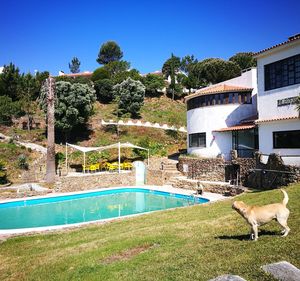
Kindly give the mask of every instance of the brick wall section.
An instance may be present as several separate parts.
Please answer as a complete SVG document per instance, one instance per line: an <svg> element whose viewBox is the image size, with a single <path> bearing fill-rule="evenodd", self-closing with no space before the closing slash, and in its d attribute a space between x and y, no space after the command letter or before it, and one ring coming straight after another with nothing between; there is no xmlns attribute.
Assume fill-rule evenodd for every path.
<svg viewBox="0 0 300 281"><path fill-rule="evenodd" d="M92 175L80 177L62 177L58 178L54 188L58 189L61 192L67 192L80 191L101 188L119 186L131 186L135 185L135 172L130 172L128 173L123 173L119 174L113 173L111 174L107 173L100 175Z"/></svg>
<svg viewBox="0 0 300 281"><path fill-rule="evenodd" d="M179 160L178 166L178 170L190 178L199 179L199 180L220 181L224 181L225 179L225 163L223 159L221 158L200 158L184 157L180 157ZM184 172L183 167L184 164L188 165L188 172L186 173Z"/></svg>

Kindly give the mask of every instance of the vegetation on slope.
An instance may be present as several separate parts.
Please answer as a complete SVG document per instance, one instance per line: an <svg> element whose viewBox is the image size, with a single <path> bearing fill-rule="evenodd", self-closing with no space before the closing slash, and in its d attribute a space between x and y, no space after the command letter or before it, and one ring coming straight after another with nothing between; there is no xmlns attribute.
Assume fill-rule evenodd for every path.
<svg viewBox="0 0 300 281"><path fill-rule="evenodd" d="M274 222L261 227L258 242L249 241L249 227L239 215L231 209L232 199L216 203L158 212L133 218L116 221L110 223L90 226L68 231L42 235L12 238L0 244L0 280L9 280L131 280L208 280L217 276L228 273L240 275L247 280L267 281L274 280L262 271L261 266L265 264L285 260L300 268L300 228L300 184L286 188L290 198L288 205L291 213L288 223L291 229L290 234L285 238L280 237L280 226ZM267 204L282 201L282 193L278 190L243 194L239 198L250 204Z"/></svg>

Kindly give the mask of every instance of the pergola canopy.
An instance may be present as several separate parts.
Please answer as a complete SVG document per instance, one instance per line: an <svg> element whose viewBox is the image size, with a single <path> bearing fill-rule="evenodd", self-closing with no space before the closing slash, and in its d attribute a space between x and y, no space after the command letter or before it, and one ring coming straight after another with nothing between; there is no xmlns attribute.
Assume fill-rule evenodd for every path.
<svg viewBox="0 0 300 281"><path fill-rule="evenodd" d="M85 147L72 144L66 143L66 161L67 171L68 169L68 152L67 148L68 146L80 151L83 152L84 156L84 167L85 165L85 154L88 152L97 151L101 151L109 149L118 149L119 169L119 173L120 171L120 149L123 148L134 148L148 151L148 166L149 164L149 149L134 145L134 144L128 142L124 143L119 143L121 142L105 146L99 147Z"/></svg>

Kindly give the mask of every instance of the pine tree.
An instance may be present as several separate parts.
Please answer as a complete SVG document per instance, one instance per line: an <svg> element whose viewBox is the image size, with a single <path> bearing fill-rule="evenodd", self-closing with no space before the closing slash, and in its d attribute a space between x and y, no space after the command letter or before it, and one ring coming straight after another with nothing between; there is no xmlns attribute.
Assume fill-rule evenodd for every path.
<svg viewBox="0 0 300 281"><path fill-rule="evenodd" d="M73 57L73 58L71 62L70 64L69 62L69 68L71 73L79 73L80 71L80 65L81 63L77 57Z"/></svg>

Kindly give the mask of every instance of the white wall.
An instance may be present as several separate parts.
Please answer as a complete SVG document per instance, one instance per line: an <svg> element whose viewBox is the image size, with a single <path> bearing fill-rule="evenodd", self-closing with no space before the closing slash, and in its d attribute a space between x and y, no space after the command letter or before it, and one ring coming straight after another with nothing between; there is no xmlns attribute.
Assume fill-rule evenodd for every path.
<svg viewBox="0 0 300 281"><path fill-rule="evenodd" d="M212 131L236 125L242 120L257 114L256 103L256 95L257 91L256 82L256 69L254 68L250 71L244 72L241 76L219 83L222 84L253 88L252 97L252 104L232 104L208 106L193 109L187 111L187 128L188 134L199 133L206 132L206 148L195 147L191 148L189 146L189 141L187 138L187 143L188 153L206 157L215 157L222 153L228 160L232 144L232 136L231 132L214 132Z"/></svg>
<svg viewBox="0 0 300 281"><path fill-rule="evenodd" d="M280 155L300 155L300 149L273 149L273 132L276 131L298 130L300 130L300 121L298 120L281 120L283 121L272 122L260 123L259 126L259 151L263 153L264 154L276 153Z"/></svg>
<svg viewBox="0 0 300 281"><path fill-rule="evenodd" d="M212 131L236 125L238 123L242 120L248 117L255 115L256 111L256 107L252 104L228 104L226 105L222 105L208 106L194 109L187 111L187 128L188 134L199 133L206 132L206 148L189 148L189 142L188 145L188 153L191 153L206 157L215 157L219 154L223 154L227 157L231 150L232 144L231 132L212 132Z"/></svg>
<svg viewBox="0 0 300 281"><path fill-rule="evenodd" d="M270 119L280 117L294 116L298 116L298 113L294 105L284 106L277 107L277 100L292 97L298 96L300 93L300 84L293 85L276 89L265 91L264 86L265 82L264 75L264 66L271 63L290 57L295 55L300 54L300 39L295 42L287 45L280 48L277 48L270 52L270 51L265 54L263 54L257 58L257 64L258 86L258 107L259 119Z"/></svg>

